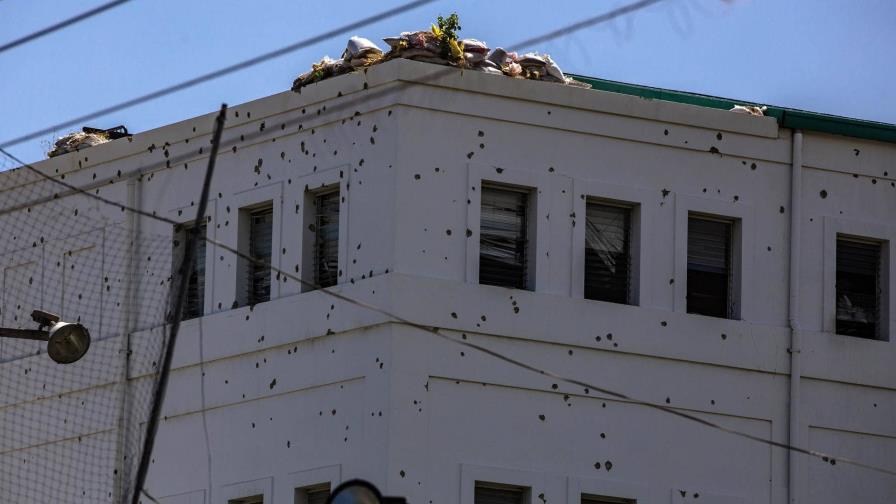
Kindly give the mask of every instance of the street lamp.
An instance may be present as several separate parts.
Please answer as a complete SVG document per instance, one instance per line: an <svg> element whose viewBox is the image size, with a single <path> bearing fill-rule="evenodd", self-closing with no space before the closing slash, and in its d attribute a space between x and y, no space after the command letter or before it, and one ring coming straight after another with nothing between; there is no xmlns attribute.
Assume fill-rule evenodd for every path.
<svg viewBox="0 0 896 504"><path fill-rule="evenodd" d="M67 364L75 362L81 358L89 348L91 340L88 330L79 323L61 322L58 315L39 310L34 310L31 315L33 320L39 324L39 330L25 329L0 328L0 337L48 341L47 352L51 359L60 364ZM44 330L45 326L49 330Z"/></svg>
<svg viewBox="0 0 896 504"><path fill-rule="evenodd" d="M406 498L402 497L383 496L377 487L371 483L367 481L359 479L354 479L345 482L336 487L328 499L326 504L407 504Z"/></svg>

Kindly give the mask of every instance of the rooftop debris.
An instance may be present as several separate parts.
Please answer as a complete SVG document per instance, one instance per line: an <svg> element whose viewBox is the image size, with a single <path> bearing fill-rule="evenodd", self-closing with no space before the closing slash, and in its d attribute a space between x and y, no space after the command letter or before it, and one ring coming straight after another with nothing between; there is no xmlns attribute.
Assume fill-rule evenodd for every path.
<svg viewBox="0 0 896 504"><path fill-rule="evenodd" d="M458 40L456 32L461 29L456 13L446 18L438 16L438 21L427 31L403 32L399 36L383 38L390 49L385 53L370 40L357 36L350 38L340 60L336 60L326 57L315 63L309 71L302 74L293 82L292 91L299 91L302 87L322 80L393 59L400 58L468 69L517 78L560 83L589 89L590 85L565 76L557 64L547 54L527 53L522 55L499 48L491 50L485 42L471 38Z"/></svg>
<svg viewBox="0 0 896 504"><path fill-rule="evenodd" d="M737 113L747 114L757 116L763 116L768 107L764 106L759 107L757 106L735 105L730 111Z"/></svg>
<svg viewBox="0 0 896 504"><path fill-rule="evenodd" d="M59 138L54 144L54 148L47 153L47 156L51 158L70 152L76 151L111 141L120 138L130 136L125 126L121 125L107 130L89 127L83 127L81 132L74 132Z"/></svg>

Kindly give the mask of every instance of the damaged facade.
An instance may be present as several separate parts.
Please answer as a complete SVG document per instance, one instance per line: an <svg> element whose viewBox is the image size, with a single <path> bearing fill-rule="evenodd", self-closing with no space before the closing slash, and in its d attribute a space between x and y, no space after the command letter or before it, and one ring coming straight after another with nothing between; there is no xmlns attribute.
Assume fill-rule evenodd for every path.
<svg viewBox="0 0 896 504"><path fill-rule="evenodd" d="M699 415L733 429L787 444L791 414L799 415L793 444L896 468L896 348L893 341L896 190L896 144L864 138L781 127L777 119L617 93L456 70L399 59L230 109L203 231L211 238L265 258L278 268L412 320L549 370ZM327 486L358 476L416 504L563 503L787 503L790 464L798 503L896 502L896 479L843 464L833 465L718 432L648 408L545 378L307 288L271 270L260 269L209 243L202 254L202 273L192 281L191 318L183 324L147 487L162 503L315 503ZM190 225L201 187L214 115L207 115L47 160L35 166L81 187ZM789 286L791 215L798 210L798 286ZM170 244L181 230L140 217L140 229ZM790 388L792 326L799 328L800 379L796 393ZM4 354L1 369L28 364L38 375L47 358ZM49 439L3 452L0 464L17 464L23 453L40 453ZM101 384L81 383L67 393L90 396ZM102 249L100 238L82 235L79 245ZM108 211L106 226L120 225L125 214ZM793 162L801 185L791 195ZM126 198L128 180L137 187L134 199ZM799 317L789 321L792 293ZM9 265L22 254L8 246Z"/></svg>

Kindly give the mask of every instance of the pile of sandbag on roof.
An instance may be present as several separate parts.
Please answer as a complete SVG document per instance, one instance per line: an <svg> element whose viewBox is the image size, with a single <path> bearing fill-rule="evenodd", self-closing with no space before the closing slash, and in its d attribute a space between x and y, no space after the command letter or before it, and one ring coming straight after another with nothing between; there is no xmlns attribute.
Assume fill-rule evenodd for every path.
<svg viewBox="0 0 896 504"><path fill-rule="evenodd" d="M47 153L47 157L53 157L86 148L105 143L110 141L109 137L103 133L94 133L74 132L59 138L54 144L54 148Z"/></svg>
<svg viewBox="0 0 896 504"><path fill-rule="evenodd" d="M486 43L475 39L458 39L456 33L460 28L456 13L446 18L439 16L437 24L428 31L405 32L396 37L388 37L384 39L390 50L385 53L370 40L359 37L351 37L340 61L326 57L313 65L311 69L294 80L292 90L297 91L307 85L321 80L392 59L401 58L448 66L453 66L517 78L554 82L586 88L590 85L566 77L555 62L546 54L529 53L522 55L499 48L490 49Z"/></svg>
<svg viewBox="0 0 896 504"><path fill-rule="evenodd" d="M116 139L130 136L125 126L121 125L113 128L105 129L101 129L89 127L83 127L81 132L74 132L59 138L55 143L53 148L47 154L48 157L53 157L87 148L108 142Z"/></svg>

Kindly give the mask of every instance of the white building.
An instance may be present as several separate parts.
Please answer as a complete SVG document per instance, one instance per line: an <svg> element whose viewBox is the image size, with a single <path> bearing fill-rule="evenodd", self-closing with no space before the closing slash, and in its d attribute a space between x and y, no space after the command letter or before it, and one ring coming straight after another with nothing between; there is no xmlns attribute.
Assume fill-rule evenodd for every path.
<svg viewBox="0 0 896 504"><path fill-rule="evenodd" d="M411 320L552 371L692 414L752 435L896 469L896 295L896 247L896 127L776 108L766 118L731 113L722 99L662 91L595 80L593 90L465 72L436 75L443 67L400 60L230 108L209 202L207 237L271 261L274 267ZM319 489L353 477L365 478L413 504L742 503L815 503L896 502L896 477L841 463L835 465L721 432L644 406L540 376L264 271L209 243L201 258L205 274L193 282L194 318L183 324L146 488L163 503L319 503ZM109 198L188 224L195 217L214 113L38 163L38 169ZM5 270L26 263L41 272L41 293L51 292L56 258L79 250L107 257L110 230L135 229L158 236L168 252L149 261L168 268L173 226L144 217L128 223L129 214L81 196L50 201L93 214L101 230L27 246L6 243ZM103 329L86 359L119 348L122 293L105 295L105 308L85 317L63 288L61 315ZM55 414L37 437L0 452L6 486L18 461L72 441L53 435L66 415ZM92 397L116 382L115 376L68 381L37 402L56 412L79 407L65 397ZM25 356L5 348L0 372L52 373L55 365L45 355ZM115 459L110 457L107 488L94 486L84 502L112 501ZM76 434L122 443L113 421ZM34 406L33 396L3 399L5 416ZM130 373L137 387L149 358L137 352ZM135 295L153 297L152 288L148 272ZM128 321L138 343L148 322ZM14 307L4 298L3 323L9 327ZM91 288L103 295L103 276L95 274ZM792 336L799 350L792 368Z"/></svg>

